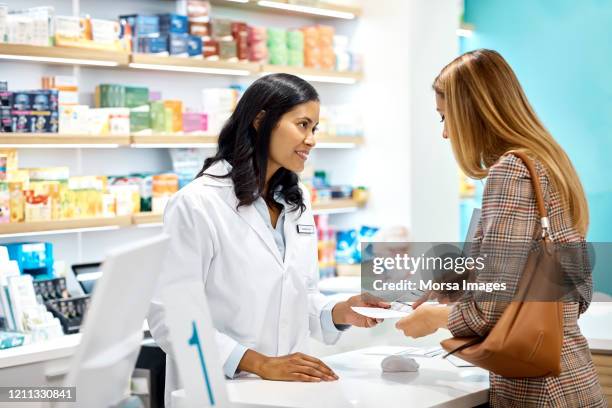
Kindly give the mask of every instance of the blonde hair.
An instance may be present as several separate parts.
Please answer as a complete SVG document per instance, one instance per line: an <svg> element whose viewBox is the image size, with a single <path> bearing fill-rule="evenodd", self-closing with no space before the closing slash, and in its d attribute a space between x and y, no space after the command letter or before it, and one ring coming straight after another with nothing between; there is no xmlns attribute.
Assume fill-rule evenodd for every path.
<svg viewBox="0 0 612 408"><path fill-rule="evenodd" d="M581 182L568 156L543 125L530 105L514 72L502 56L495 51L480 49L463 54L444 67L433 83L433 87L436 92L445 102L445 118L448 134L454 154L460 167L467 176L474 178L481 179L487 176L489 168L505 153L510 150L521 150L531 155L543 164L552 183L559 193L565 207L569 209L575 229L584 236L587 232L589 219L587 202Z"/></svg>

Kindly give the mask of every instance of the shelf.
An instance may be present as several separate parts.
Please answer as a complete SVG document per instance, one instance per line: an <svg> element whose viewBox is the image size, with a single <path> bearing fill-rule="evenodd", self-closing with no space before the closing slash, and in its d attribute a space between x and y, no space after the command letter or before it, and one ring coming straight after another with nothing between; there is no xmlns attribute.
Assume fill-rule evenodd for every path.
<svg viewBox="0 0 612 408"><path fill-rule="evenodd" d="M314 215L321 214L332 214L353 212L358 210L359 208L363 206L351 199L334 199L329 201L320 203L314 203L312 207L312 211Z"/></svg>
<svg viewBox="0 0 612 408"><path fill-rule="evenodd" d="M164 134L156 134L154 135L133 135L131 138L131 147L142 148L167 148L190 147L216 147L217 145L218 137L209 135L186 135Z"/></svg>
<svg viewBox="0 0 612 408"><path fill-rule="evenodd" d="M162 134L121 136L105 135L72 135L48 133L37 134L27 133L0 133L0 148L116 148L121 147L144 148L178 148L182 147L193 148L217 148L218 137L213 135L197 134ZM364 144L363 136L340 137L321 135L316 137L317 143L317 148L353 148Z"/></svg>
<svg viewBox="0 0 612 408"><path fill-rule="evenodd" d="M201 59L163 56L159 56L148 54L131 54L129 67L136 69L161 70L163 71L186 72L223 75L228 75L247 76L255 74L260 71L260 65L256 63L244 62L212 61Z"/></svg>
<svg viewBox="0 0 612 408"><path fill-rule="evenodd" d="M132 224L137 226L141 226L154 225L162 224L163 218L163 214L159 213L145 212L141 212L132 215Z"/></svg>
<svg viewBox="0 0 612 408"><path fill-rule="evenodd" d="M261 66L261 74L280 73L286 73L298 76L308 81L345 84L354 84L363 79L363 74L359 72L342 72L330 70L325 70L309 68L305 68L265 64Z"/></svg>
<svg viewBox="0 0 612 408"><path fill-rule="evenodd" d="M356 6L348 6L324 4L313 6L290 4L285 1L231 0L211 0L213 5L265 12L288 15L324 18L353 19L359 17L362 13L361 8Z"/></svg>
<svg viewBox="0 0 612 408"><path fill-rule="evenodd" d="M94 135L74 135L51 133L0 133L0 147L19 148L113 148L123 146L128 146L130 143L130 136L114 136L106 135L102 136Z"/></svg>
<svg viewBox="0 0 612 408"><path fill-rule="evenodd" d="M60 47L56 46L52 47L17 44L12 44L0 43L0 59L58 64L84 65L113 67L127 65L129 61L129 54L120 52L72 47Z"/></svg>
<svg viewBox="0 0 612 408"><path fill-rule="evenodd" d="M0 238L19 236L42 235L94 231L124 228L135 226L140 227L153 227L162 225L163 217L162 213L143 212L125 216L89 218L48 221L13 223L6 223L0 224ZM342 213L355 211L360 207L357 203L350 199L340 199L329 202L317 204L313 204L313 214L325 214Z"/></svg>
<svg viewBox="0 0 612 408"><path fill-rule="evenodd" d="M8 223L0 224L0 238L4 238L14 236L41 235L88 231L104 230L121 228L130 226L132 222L131 216L119 216L117 217L107 217L91 218L33 222L21 223Z"/></svg>
<svg viewBox="0 0 612 408"><path fill-rule="evenodd" d="M213 61L201 59L164 56L145 54L135 54L71 47L50 47L14 44L0 44L0 59L57 64L85 65L109 67L114 67L160 71L196 73L215 75L244 76L259 76L271 73L286 73L299 76L309 81L345 84L354 84L362 79L363 75L359 72L343 72L286 66L279 66L247 62Z"/></svg>

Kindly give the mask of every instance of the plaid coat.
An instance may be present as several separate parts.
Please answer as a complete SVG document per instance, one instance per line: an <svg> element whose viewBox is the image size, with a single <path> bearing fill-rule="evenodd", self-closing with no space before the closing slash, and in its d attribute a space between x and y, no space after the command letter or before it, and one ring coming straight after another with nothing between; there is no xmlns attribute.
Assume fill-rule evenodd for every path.
<svg viewBox="0 0 612 408"><path fill-rule="evenodd" d="M588 289L579 302L564 303L564 336L561 358L562 373L557 377L510 379L490 372L490 402L493 407L604 407L608 405L603 397L597 374L594 367L588 345L577 324L577 317L587 309L591 299L592 283L589 279ZM513 155L504 156L490 169L483 196L481 219L475 234L472 254L476 254L487 245L505 249L511 243L532 241L539 221L535 198L528 170L520 159ZM480 302L475 298L466 297L454 305L449 316L448 327L454 336L486 335L493 327L503 311L503 305L499 306L500 302ZM536 161L536 168L539 175L551 225L550 231L554 242L580 242L585 239L573 228L569 212L563 208L559 195L550 183L542 165ZM513 273L515 282L519 281L527 256L525 252L521 257L514 254L502 254L504 274Z"/></svg>

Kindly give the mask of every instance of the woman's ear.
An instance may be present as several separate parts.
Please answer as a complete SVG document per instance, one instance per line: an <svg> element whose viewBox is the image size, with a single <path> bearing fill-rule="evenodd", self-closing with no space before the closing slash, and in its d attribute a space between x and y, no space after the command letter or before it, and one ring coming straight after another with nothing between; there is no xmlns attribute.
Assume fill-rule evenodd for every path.
<svg viewBox="0 0 612 408"><path fill-rule="evenodd" d="M258 131L261 123L265 115L265 110L261 110L257 115L253 123L254 128Z"/></svg>

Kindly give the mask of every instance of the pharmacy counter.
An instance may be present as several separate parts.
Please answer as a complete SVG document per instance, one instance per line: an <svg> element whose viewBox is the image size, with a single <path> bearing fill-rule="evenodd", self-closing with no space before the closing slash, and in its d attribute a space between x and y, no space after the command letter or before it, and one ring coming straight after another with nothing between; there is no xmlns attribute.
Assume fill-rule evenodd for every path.
<svg viewBox="0 0 612 408"><path fill-rule="evenodd" d="M330 356L323 359L341 378L336 382L308 383L265 381L255 377L250 377L227 381L230 399L234 402L272 407L283 407L300 408L304 407L337 408L347 407L358 408L389 406L431 407L471 407L488 402L488 373L484 370L472 367L457 367L439 356L430 358L417 356L416 361L420 364L419 371L410 373L381 373L380 362L385 356L405 349L405 347L373 347Z"/></svg>

